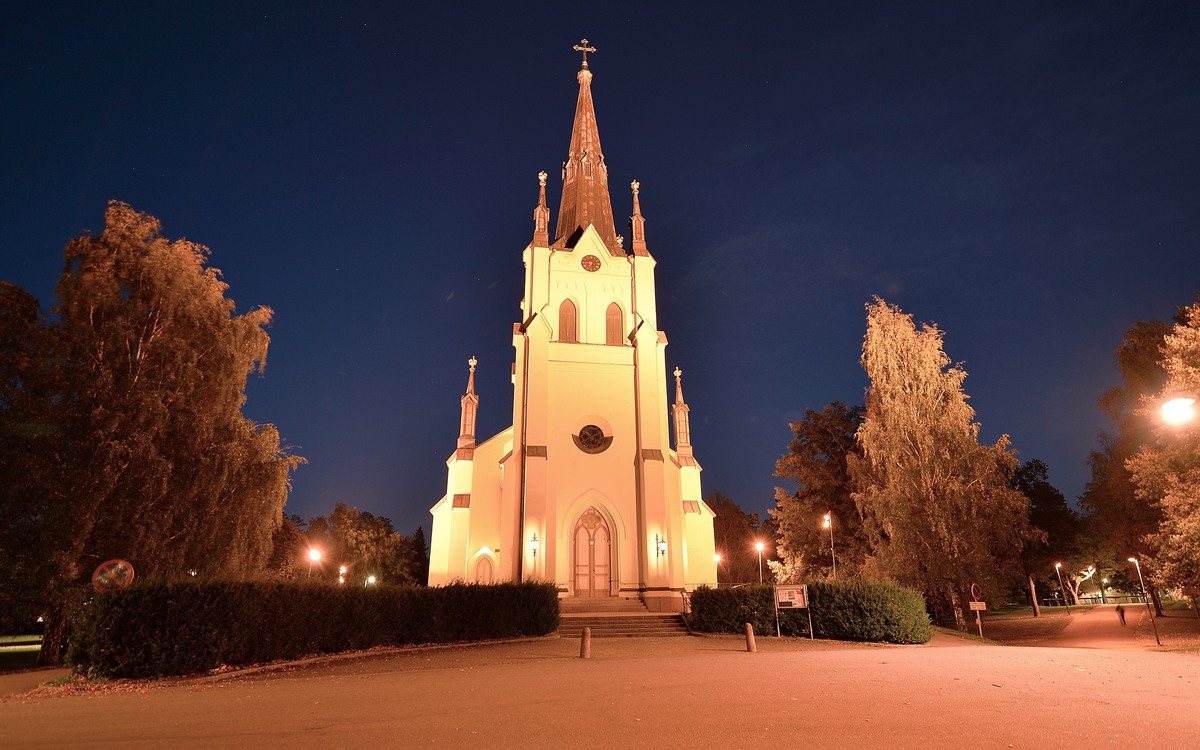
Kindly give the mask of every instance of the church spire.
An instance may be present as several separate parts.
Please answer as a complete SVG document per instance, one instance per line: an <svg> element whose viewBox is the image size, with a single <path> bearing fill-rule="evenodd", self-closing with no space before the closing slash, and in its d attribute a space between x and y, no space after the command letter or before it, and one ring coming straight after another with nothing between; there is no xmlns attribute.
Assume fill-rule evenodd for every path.
<svg viewBox="0 0 1200 750"><path fill-rule="evenodd" d="M458 439L458 446L460 450L466 448L473 448L475 443L476 419L479 399L475 392L475 369L478 362L473 355L468 362L470 368L466 392L461 400L462 406L460 425L460 435Z"/></svg>
<svg viewBox="0 0 1200 750"><path fill-rule="evenodd" d="M570 245L577 234L590 225L594 227L612 255L621 256L625 253L617 246L612 207L607 182L607 170L600 143L590 87L592 76L588 66L587 53L597 51L584 40L573 48L583 53L583 64L577 76L580 86L567 161L563 164L563 188L558 221L556 241L565 241Z"/></svg>
<svg viewBox="0 0 1200 750"><path fill-rule="evenodd" d="M630 185L633 195L633 213L629 221L632 232L632 254L639 256L649 256L645 240L645 219L640 210L640 202L639 198L640 184L636 179Z"/></svg>
<svg viewBox="0 0 1200 750"><path fill-rule="evenodd" d="M532 245L539 247L548 247L549 243L548 234L549 210L546 203L546 189L547 173L543 171L538 173L539 187L539 194L538 203L534 213L535 227Z"/></svg>
<svg viewBox="0 0 1200 750"><path fill-rule="evenodd" d="M690 435L689 408L684 400L681 382L682 371L677 366L674 371L676 382L675 402L672 408L674 420L677 453L684 455L691 455L692 447L690 441Z"/></svg>

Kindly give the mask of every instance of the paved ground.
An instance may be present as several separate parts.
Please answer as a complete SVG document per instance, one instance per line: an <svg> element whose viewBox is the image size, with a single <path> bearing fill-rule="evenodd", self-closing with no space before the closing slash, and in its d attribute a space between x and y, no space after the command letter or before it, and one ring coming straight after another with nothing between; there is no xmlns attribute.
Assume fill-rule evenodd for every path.
<svg viewBox="0 0 1200 750"><path fill-rule="evenodd" d="M1200 656L1194 653L988 646L940 635L926 646L878 646L758 637L758 653L746 653L741 637L593 640L593 659L580 660L578 641L556 639L398 652L356 659L328 659L275 671L165 683L120 685L93 692L35 692L0 701L0 748L179 748L202 747L293 748L491 747L550 748L645 746L668 748L786 746L890 748L1094 746L1166 743L1185 746L1200 739Z"/></svg>

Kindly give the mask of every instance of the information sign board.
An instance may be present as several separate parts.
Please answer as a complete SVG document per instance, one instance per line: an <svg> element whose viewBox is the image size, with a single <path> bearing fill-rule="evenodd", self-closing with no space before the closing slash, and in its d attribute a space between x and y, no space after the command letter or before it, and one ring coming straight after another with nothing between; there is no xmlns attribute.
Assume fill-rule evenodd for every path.
<svg viewBox="0 0 1200 750"><path fill-rule="evenodd" d="M805 586L776 586L776 603L779 608L784 609L800 609L807 608L808 606Z"/></svg>

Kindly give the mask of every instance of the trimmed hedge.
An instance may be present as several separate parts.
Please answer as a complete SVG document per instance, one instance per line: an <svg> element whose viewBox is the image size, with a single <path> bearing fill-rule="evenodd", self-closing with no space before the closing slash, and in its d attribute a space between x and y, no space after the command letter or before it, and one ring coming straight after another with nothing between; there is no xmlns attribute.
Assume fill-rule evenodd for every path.
<svg viewBox="0 0 1200 750"><path fill-rule="evenodd" d="M75 670L92 676L136 678L199 673L225 665L236 666L386 645L445 643L548 634L558 628L559 614L556 588L546 583L459 584L430 588L400 587L343 587L324 584L269 582L185 582L141 584L93 599L75 619L66 659Z"/></svg>
<svg viewBox="0 0 1200 750"><path fill-rule="evenodd" d="M896 643L925 643L932 637L933 631L923 596L918 592L891 584L862 581L809 583L808 588L815 637L839 640ZM772 586L747 586L737 588L715 589L702 586L691 594L691 625L694 630L705 632L742 633L746 622L751 623L756 634L774 634L776 629ZM780 610L779 615L780 632L787 635L807 634L809 613L805 610Z"/></svg>

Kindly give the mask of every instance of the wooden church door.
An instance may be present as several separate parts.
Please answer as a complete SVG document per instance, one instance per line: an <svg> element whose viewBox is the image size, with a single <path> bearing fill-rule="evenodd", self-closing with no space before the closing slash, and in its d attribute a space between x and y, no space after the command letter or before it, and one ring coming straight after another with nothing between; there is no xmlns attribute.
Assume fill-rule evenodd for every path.
<svg viewBox="0 0 1200 750"><path fill-rule="evenodd" d="M482 584L491 584L493 581L493 566L490 558L484 556L479 559L476 565L475 572L475 582Z"/></svg>
<svg viewBox="0 0 1200 750"><path fill-rule="evenodd" d="M590 508L580 519L576 527L574 537L574 586L575 596L585 597L606 596L610 595L610 532L604 519L594 508Z"/></svg>

